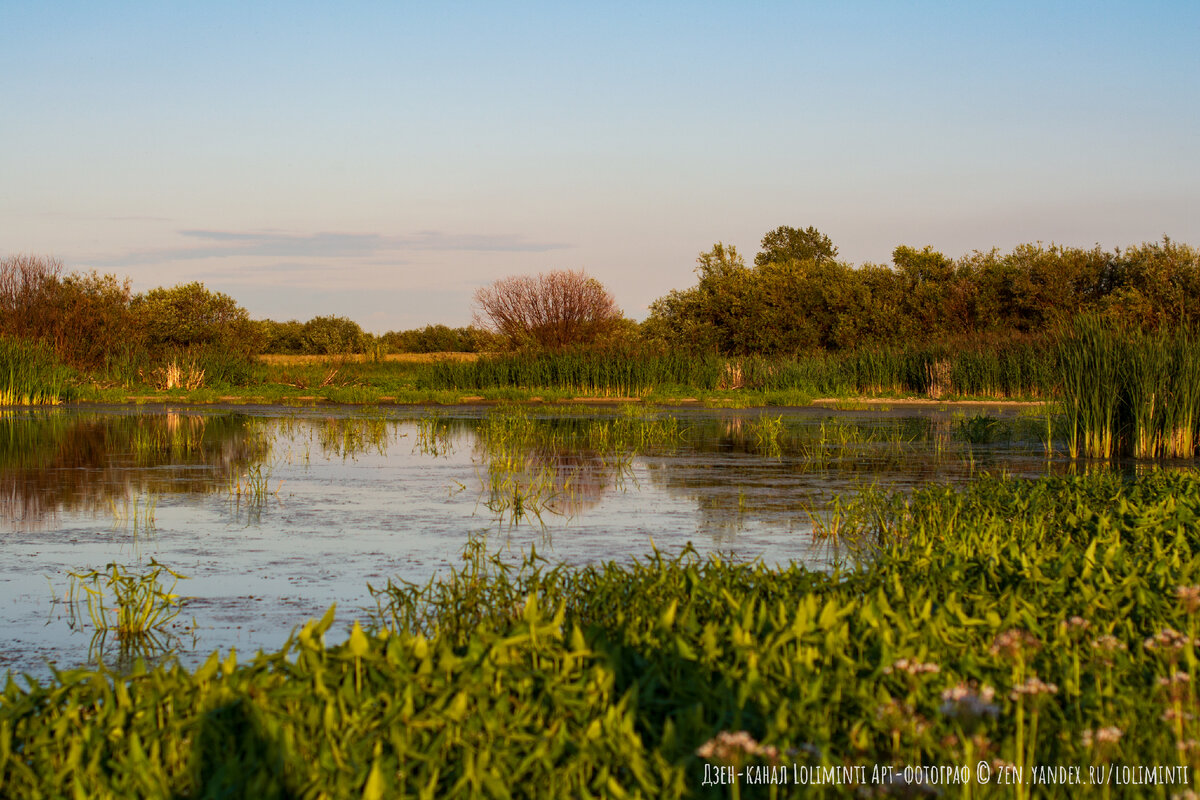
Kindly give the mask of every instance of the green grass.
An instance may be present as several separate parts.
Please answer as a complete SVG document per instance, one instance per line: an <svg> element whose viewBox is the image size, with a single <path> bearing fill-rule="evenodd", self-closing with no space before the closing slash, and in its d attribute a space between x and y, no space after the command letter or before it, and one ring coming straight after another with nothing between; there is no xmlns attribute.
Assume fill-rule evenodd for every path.
<svg viewBox="0 0 1200 800"><path fill-rule="evenodd" d="M962 490L931 486L907 496L873 493L842 505L838 536L864 559L833 574L683 556L572 568L548 566L532 553L520 567L487 555L480 540L467 549L462 567L422 587L395 583L374 590L378 610L338 646L324 644L334 613L301 629L282 650L239 663L233 652L192 670L167 665L120 675L95 669L60 672L50 682L9 682L0 696L0 781L9 796L274 797L728 797L730 789L701 786L706 762L796 766L953 765L999 760L1018 766L1199 765L1200 720L1183 713L1196 707L1194 638L1200 633L1200 476L1154 471L1127 479L1113 472L1025 481L985 478ZM779 786L780 797L846 797L847 788ZM951 796L1028 796L1032 790L973 786ZM1080 787L1046 786L1037 797L1074 797Z"/></svg>

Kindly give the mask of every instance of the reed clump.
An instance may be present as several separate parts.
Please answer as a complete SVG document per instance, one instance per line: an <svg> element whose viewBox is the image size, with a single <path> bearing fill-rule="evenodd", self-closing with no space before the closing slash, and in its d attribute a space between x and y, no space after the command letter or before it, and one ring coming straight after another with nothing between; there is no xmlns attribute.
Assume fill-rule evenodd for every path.
<svg viewBox="0 0 1200 800"><path fill-rule="evenodd" d="M74 371L60 363L51 349L41 343L18 338L0 335L0 406L56 405L75 396L71 383L74 376Z"/></svg>
<svg viewBox="0 0 1200 800"><path fill-rule="evenodd" d="M1054 352L1045 342L1035 341L953 347L876 347L836 353L789 356L746 356L735 358L685 352L649 353L605 352L546 353L526 352L479 357L474 361L441 361L422 366L416 377L417 389L479 392L500 389L554 389L601 397L644 397L660 391L689 390L708 392L760 391L801 393L808 396L858 394L915 394L934 397L959 396L1030 397L1051 395L1055 385Z"/></svg>
<svg viewBox="0 0 1200 800"><path fill-rule="evenodd" d="M1189 329L1149 332L1086 315L1074 321L1057 345L1063 404L1067 419L1068 449L1072 457L1107 458L1118 456L1141 458L1191 458L1196 455L1200 420L1200 339Z"/></svg>

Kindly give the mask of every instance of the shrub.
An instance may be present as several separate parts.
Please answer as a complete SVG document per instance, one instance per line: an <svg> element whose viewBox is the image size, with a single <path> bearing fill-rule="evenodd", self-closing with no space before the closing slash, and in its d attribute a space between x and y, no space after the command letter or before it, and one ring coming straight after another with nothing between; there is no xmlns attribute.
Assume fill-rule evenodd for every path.
<svg viewBox="0 0 1200 800"><path fill-rule="evenodd" d="M295 319L284 322L278 322L268 319L260 322L263 334L263 352L274 354L299 354L304 352L304 324Z"/></svg>
<svg viewBox="0 0 1200 800"><path fill-rule="evenodd" d="M498 350L504 345L503 338L488 330L473 326L454 328L439 324L427 326L421 329L413 329L401 331L390 331L380 337L389 347L398 352L417 353L444 352L482 352Z"/></svg>
<svg viewBox="0 0 1200 800"><path fill-rule="evenodd" d="M304 324L302 334L303 349L305 353L331 355L363 352L366 337L358 324L344 317L328 316L317 316Z"/></svg>
<svg viewBox="0 0 1200 800"><path fill-rule="evenodd" d="M220 347L247 355L258 353L262 349L261 328L251 321L247 312L230 296L206 289L202 283L194 282L170 288L157 288L133 298L132 307L144 335L147 347L154 353L199 347Z"/></svg>
<svg viewBox="0 0 1200 800"><path fill-rule="evenodd" d="M62 275L62 264L58 260L39 256L17 255L0 260L0 333L44 342L55 351L59 359L80 368L110 367L112 362L140 346L141 336L130 308L131 295L129 281L98 273Z"/></svg>
<svg viewBox="0 0 1200 800"><path fill-rule="evenodd" d="M621 316L612 296L596 279L588 277L583 271L567 271L563 270L532 276L513 276L501 279L475 293L476 323L504 336L513 347L531 346L550 349L592 344L607 333Z"/></svg>

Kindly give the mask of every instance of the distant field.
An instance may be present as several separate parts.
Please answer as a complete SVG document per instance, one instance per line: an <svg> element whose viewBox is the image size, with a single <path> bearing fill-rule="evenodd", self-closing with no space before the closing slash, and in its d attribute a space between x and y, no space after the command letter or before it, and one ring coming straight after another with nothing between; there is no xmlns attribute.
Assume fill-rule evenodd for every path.
<svg viewBox="0 0 1200 800"><path fill-rule="evenodd" d="M365 354L333 355L301 355L265 354L257 357L260 362L272 365L284 365L322 363L363 363L366 359ZM426 363L442 360L463 361L467 362L474 361L479 357L480 353L456 352L437 352L433 353L405 353L389 354L383 357L387 361L410 363Z"/></svg>

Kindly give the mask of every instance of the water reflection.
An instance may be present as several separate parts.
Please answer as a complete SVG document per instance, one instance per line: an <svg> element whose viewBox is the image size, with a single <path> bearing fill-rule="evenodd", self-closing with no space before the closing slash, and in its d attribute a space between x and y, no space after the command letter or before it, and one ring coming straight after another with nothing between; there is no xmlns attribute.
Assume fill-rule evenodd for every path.
<svg viewBox="0 0 1200 800"><path fill-rule="evenodd" d="M366 582L378 586L395 577L421 582L457 559L470 535L486 529L491 547L510 545L514 560L531 545L554 562L583 563L646 556L653 546L672 555L691 545L699 552L825 568L833 557L812 532L830 521L829 500L867 485L905 489L929 482L960 483L983 471L1030 475L1078 469L1058 451L1045 452L1042 421L1011 416L977 421L950 413L894 414L824 411L478 408L382 412L347 409L20 411L0 414L0 528L5 534L5 578L0 584L0 668L38 669L46 658L76 664L88 659L88 639L72 632L57 604L47 628L47 575L60 595L67 575L116 563L133 570L149 556L192 577L182 589L190 598L184 618L196 620L195 640L165 644L195 664L217 647L277 648L292 627L338 603L341 610L369 604ZM110 640L98 646L110 660L128 656Z"/></svg>
<svg viewBox="0 0 1200 800"><path fill-rule="evenodd" d="M261 421L238 415L208 415L171 412L158 414L83 414L52 410L5 412L0 417L0 517L17 530L32 530L52 524L60 511L110 512L118 519L128 516L131 495L207 493L228 486L247 465L259 463L270 449L272 432Z"/></svg>
<svg viewBox="0 0 1200 800"><path fill-rule="evenodd" d="M698 529L725 543L754 522L790 529L809 527L813 514L832 494L866 482L905 487L931 482L962 481L983 470L1032 474L1069 468L1062 459L1048 461L1038 436L1044 421L1025 418L803 414L751 412L676 413L643 409L568 414L504 407L486 411L437 411L412 417L343 414L278 416L168 411L157 413L73 413L61 410L5 412L0 420L0 517L19 531L52 525L60 512L109 512L121 523L163 495L228 493L233 519L257 525L285 481L275 475L280 467L312 466L313 460L392 463L391 449L401 438L413 437L408 454L433 459L468 458L475 477L475 504L503 523L574 519L597 509L612 492L639 491L637 475L645 473L653 489L694 502Z"/></svg>

